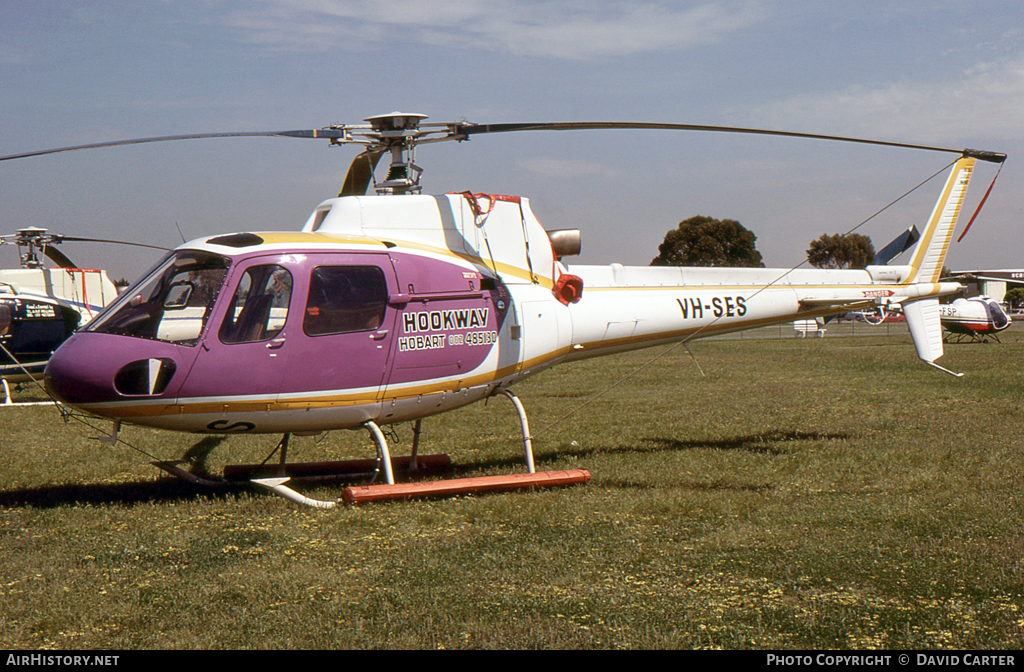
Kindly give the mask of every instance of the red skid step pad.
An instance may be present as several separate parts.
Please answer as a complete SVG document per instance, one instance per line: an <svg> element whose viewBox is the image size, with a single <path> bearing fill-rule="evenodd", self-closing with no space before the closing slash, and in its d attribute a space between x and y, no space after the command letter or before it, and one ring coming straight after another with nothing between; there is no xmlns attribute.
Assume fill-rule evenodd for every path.
<svg viewBox="0 0 1024 672"><path fill-rule="evenodd" d="M342 499L349 504L416 497L437 497L531 488L557 487L589 482L591 473L586 470L566 470L519 474L452 479L440 481L347 487L343 490Z"/></svg>

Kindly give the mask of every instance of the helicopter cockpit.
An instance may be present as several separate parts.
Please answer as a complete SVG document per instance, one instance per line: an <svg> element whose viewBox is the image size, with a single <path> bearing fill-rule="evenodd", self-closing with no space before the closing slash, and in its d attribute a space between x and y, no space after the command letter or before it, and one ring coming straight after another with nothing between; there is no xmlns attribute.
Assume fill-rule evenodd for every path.
<svg viewBox="0 0 1024 672"><path fill-rule="evenodd" d="M180 345L192 346L196 344L223 285L230 263L227 257L200 251L185 250L171 253L92 321L85 331L159 340Z"/></svg>

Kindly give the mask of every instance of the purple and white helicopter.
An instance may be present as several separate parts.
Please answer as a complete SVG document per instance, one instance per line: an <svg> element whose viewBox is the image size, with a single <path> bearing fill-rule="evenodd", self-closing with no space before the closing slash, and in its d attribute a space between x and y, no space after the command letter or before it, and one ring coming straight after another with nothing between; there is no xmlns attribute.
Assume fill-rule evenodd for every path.
<svg viewBox="0 0 1024 672"><path fill-rule="evenodd" d="M424 123L425 115L397 113L368 118L365 123L312 130L157 137L56 149L4 157L0 160L87 148L202 137L265 136L324 138L335 144L360 144L366 149L354 159L340 194L318 205L300 231L245 232L194 239L173 250L53 354L45 371L45 387L60 403L113 422L112 442L122 422L182 432L214 434L280 433L280 463L270 471L225 472L225 479L248 479L294 501L327 509L342 500L314 500L289 487L296 472L286 459L289 435L364 428L374 436L378 456L372 461L386 483L345 490L344 501L427 493L554 485L588 480L589 472L535 472L527 415L511 388L521 380L557 364L768 325L879 307L900 307L908 322L918 356L932 367L943 352L939 298L961 288L938 279L976 160L1002 163L1004 154L789 132L678 124L599 122L515 124ZM570 265L563 260L581 251L579 230L545 231L524 197L474 193L420 194L416 145L498 132L590 129L684 130L766 134L878 144L950 152L958 156L907 265L852 270L646 267ZM512 400L521 421L527 473L514 476L395 485L395 465L415 465L421 419L499 395ZM393 461L381 425L414 422L413 455ZM193 482L221 482L189 473L172 461L156 465ZM376 182L373 170L385 153L392 159L385 180ZM365 195L372 182L377 195Z"/></svg>

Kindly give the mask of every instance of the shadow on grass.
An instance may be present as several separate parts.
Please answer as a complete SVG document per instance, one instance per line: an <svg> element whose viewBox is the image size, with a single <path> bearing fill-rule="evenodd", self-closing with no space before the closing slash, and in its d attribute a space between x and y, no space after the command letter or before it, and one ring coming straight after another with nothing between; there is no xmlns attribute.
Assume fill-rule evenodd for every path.
<svg viewBox="0 0 1024 672"><path fill-rule="evenodd" d="M113 484L67 484L0 492L0 508L21 507L53 508L61 506L88 505L133 505L143 503L175 502L202 497L227 499L242 491L250 490L247 485L203 488L175 479L161 479Z"/></svg>
<svg viewBox="0 0 1024 672"><path fill-rule="evenodd" d="M683 440L665 437L645 437L636 445L612 447L578 448L564 449L547 453L543 457L573 456L584 457L596 454L641 453L705 449L714 450L737 450L774 455L787 453L786 444L803 441L820 441L845 440L851 437L846 433L830 433L774 430L767 432L744 436L714 440Z"/></svg>
<svg viewBox="0 0 1024 672"><path fill-rule="evenodd" d="M549 465L567 457L585 458L597 455L638 454L695 450L736 450L773 455L779 455L787 452L786 444L803 441L840 441L848 439L852 435L845 433L830 433L775 430L758 434L715 440L684 440L661 437L645 437L635 445L582 447L575 446L546 450L535 450L535 464L539 469L543 465ZM525 464L524 453L520 452L514 457L475 462L471 464L452 464L451 471L455 474L463 474L489 469L516 468Z"/></svg>
<svg viewBox="0 0 1024 672"><path fill-rule="evenodd" d="M851 437L846 433L829 433L773 430L769 432L714 441L682 441L677 439L648 437L643 440L655 446L653 450L688 450L692 449L737 450L774 455L787 453L786 444L802 441L842 441ZM643 452L642 448L637 452Z"/></svg>
<svg viewBox="0 0 1024 672"><path fill-rule="evenodd" d="M131 505L143 503L175 502L202 497L214 499L228 499L243 491L252 492L254 488L244 483L212 487L198 486L181 480L167 478L114 484L69 484L0 492L0 508L27 506L45 508L73 505ZM759 434L716 440L684 440L661 437L646 437L637 444L613 447L599 446L591 448L571 447L535 452L535 464L540 471L567 457L581 458L612 454L638 454L706 449L717 450L737 450L774 455L786 453L785 445L793 442L843 440L849 438L849 434L774 430ZM525 471L525 458L521 451L506 458L451 465L445 477L456 478L491 470ZM768 489L772 486L716 483L690 484L697 489L727 489L757 491ZM610 486L646 488L651 486L647 483L606 483ZM347 483L366 483L365 478L339 479L338 486ZM408 477L404 474L396 474L402 481Z"/></svg>

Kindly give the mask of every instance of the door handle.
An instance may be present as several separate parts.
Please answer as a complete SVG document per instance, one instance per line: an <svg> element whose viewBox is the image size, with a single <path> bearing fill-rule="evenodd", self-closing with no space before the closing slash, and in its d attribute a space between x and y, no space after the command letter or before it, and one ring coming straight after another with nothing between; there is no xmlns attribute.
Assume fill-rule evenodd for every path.
<svg viewBox="0 0 1024 672"><path fill-rule="evenodd" d="M381 340L385 338L388 334L388 330L380 330L370 334L369 337L373 340Z"/></svg>
<svg viewBox="0 0 1024 672"><path fill-rule="evenodd" d="M276 349L282 347L286 340L284 336L277 338L273 339L267 343L265 347L268 349Z"/></svg>

